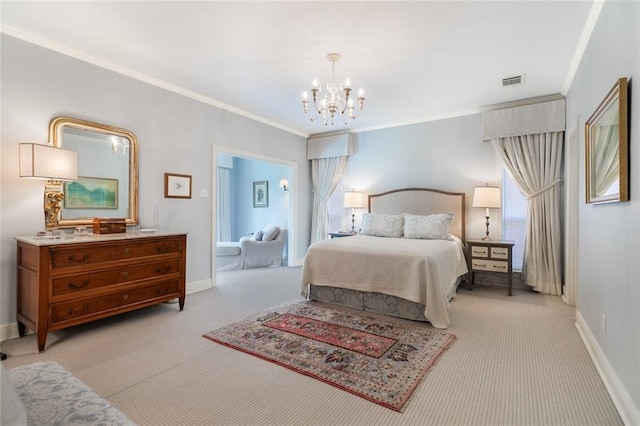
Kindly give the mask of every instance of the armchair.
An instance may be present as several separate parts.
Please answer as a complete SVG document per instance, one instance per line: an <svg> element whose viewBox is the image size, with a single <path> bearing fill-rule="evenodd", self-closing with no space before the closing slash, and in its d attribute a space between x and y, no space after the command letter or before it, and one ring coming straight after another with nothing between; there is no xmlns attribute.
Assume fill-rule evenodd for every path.
<svg viewBox="0 0 640 426"><path fill-rule="evenodd" d="M283 262L283 252L287 239L288 233L286 228L280 228L276 236L273 240L265 241L255 241L249 237L242 237L239 242L240 247L243 257L243 268L246 269L278 266L282 266Z"/></svg>

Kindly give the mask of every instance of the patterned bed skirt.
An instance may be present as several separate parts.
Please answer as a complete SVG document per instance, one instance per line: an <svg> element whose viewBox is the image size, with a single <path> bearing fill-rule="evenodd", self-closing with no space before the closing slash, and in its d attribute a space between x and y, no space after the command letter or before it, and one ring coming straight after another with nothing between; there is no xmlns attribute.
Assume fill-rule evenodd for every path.
<svg viewBox="0 0 640 426"><path fill-rule="evenodd" d="M425 305L394 296L371 292L364 292L348 289L326 286L318 286L311 284L309 287L309 300L342 306L353 309L405 319L428 322L427 318L424 315ZM461 281L462 277L460 276L449 292L448 299L450 300L454 298L456 294L456 290Z"/></svg>

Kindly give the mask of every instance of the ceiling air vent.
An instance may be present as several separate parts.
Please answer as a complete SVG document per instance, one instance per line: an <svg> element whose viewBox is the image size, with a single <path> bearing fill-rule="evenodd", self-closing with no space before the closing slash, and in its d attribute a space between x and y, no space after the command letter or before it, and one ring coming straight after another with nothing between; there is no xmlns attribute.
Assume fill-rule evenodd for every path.
<svg viewBox="0 0 640 426"><path fill-rule="evenodd" d="M524 78L524 74L522 75L515 76L504 78L502 79L502 83L503 87L509 87L511 86L523 84Z"/></svg>

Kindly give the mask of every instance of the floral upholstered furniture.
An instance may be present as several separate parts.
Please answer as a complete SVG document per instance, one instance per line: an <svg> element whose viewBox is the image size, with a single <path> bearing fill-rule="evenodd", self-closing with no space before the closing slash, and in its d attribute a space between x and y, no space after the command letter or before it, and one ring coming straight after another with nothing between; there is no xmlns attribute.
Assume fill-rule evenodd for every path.
<svg viewBox="0 0 640 426"><path fill-rule="evenodd" d="M216 242L216 269L220 271L282 266L283 262L283 254L288 235L287 229L270 224L261 230L256 232L250 236L244 236L237 242Z"/></svg>
<svg viewBox="0 0 640 426"><path fill-rule="evenodd" d="M33 425L135 425L125 415L100 396L61 365L55 362L45 361L5 370L2 365L2 424ZM4 406L10 395L14 397L9 408ZM13 417L5 419L5 411Z"/></svg>

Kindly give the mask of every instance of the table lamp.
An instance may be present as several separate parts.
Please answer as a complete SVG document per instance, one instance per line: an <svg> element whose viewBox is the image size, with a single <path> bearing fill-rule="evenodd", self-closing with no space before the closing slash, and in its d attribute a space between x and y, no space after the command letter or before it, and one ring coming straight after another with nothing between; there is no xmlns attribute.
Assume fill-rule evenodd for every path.
<svg viewBox="0 0 640 426"><path fill-rule="evenodd" d="M351 208L352 215L352 226L351 233L354 234L356 233L355 228L355 208L362 208L362 192L351 192L345 192L344 197L344 208Z"/></svg>
<svg viewBox="0 0 640 426"><path fill-rule="evenodd" d="M490 226L489 217L489 208L500 208L501 206L500 187L492 187L487 185L483 187L477 187L474 189L473 202L473 207L480 207L486 209L486 236L481 240L491 240L489 233L489 224Z"/></svg>

